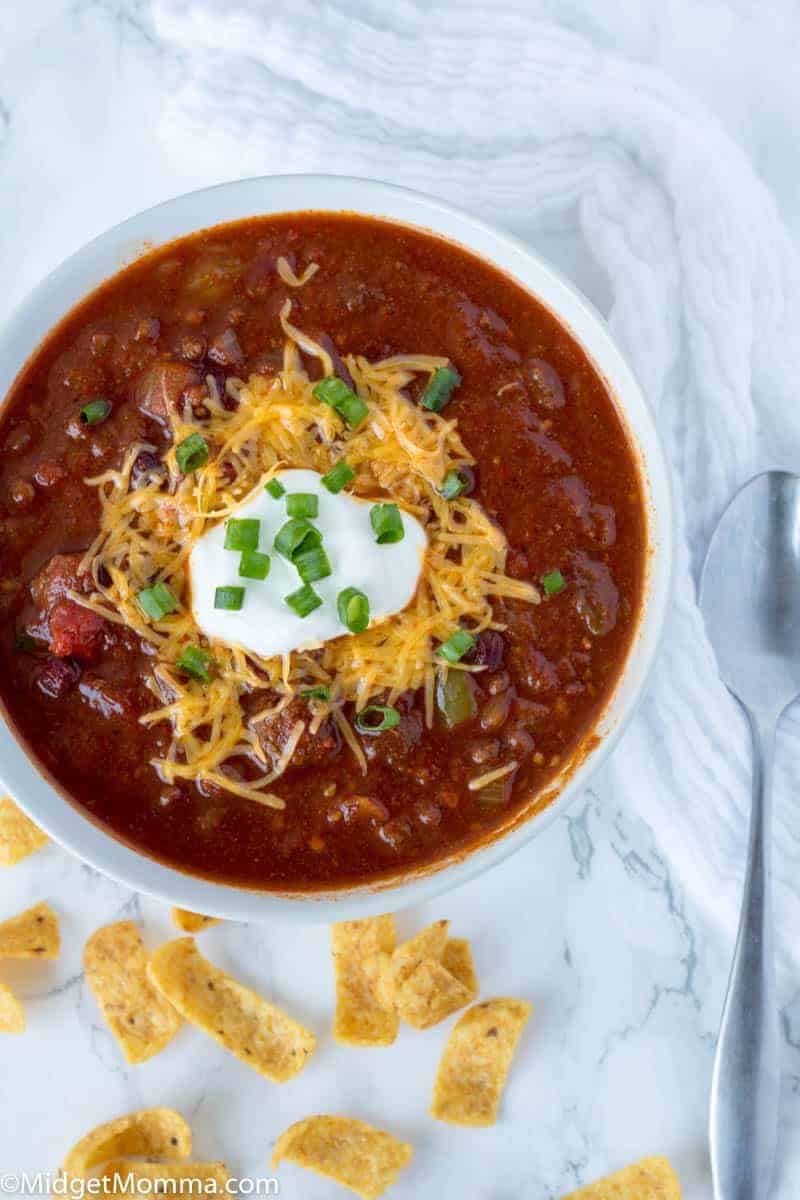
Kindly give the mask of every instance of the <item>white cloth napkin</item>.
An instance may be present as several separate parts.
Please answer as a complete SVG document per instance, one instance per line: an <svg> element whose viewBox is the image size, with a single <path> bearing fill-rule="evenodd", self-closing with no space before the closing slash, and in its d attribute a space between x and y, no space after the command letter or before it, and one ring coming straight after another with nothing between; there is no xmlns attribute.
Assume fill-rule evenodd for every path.
<svg viewBox="0 0 800 1200"><path fill-rule="evenodd" d="M663 649L645 705L612 760L611 779L617 795L630 794L691 894L730 936L737 916L749 801L750 754L745 726L734 702L720 684L696 604L694 578L713 522L734 488L767 464L797 465L800 437L798 401L800 261L769 194L717 121L664 75L502 5L423 7L407 2L322 5L311 0L269 4L256 0L151 0L158 33L188 49L186 77L165 114L161 132L172 154L220 163L220 177L307 171L361 174L440 194L525 237L578 226L590 253L609 278L611 326L656 412L673 469L679 513L677 590ZM784 720L777 777L776 862L782 999L789 997L800 940L800 822L792 793L800 762L800 722L790 716Z"/></svg>

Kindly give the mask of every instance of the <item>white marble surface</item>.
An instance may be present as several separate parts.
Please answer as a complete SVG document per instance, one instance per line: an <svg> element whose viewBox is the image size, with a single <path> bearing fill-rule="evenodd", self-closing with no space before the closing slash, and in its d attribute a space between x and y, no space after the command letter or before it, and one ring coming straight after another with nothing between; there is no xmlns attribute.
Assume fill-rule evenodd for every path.
<svg viewBox="0 0 800 1200"><path fill-rule="evenodd" d="M493 874L401 920L409 931L430 917L451 916L455 932L472 936L484 994L529 995L536 1007L495 1130L470 1133L436 1125L425 1116L433 1070L447 1031L408 1032L389 1050L356 1051L334 1046L329 1034L332 993L325 929L223 927L203 935L209 955L287 1006L320 1034L320 1051L304 1074L285 1088L274 1088L188 1029L153 1063L126 1069L82 982L80 962L83 940L101 921L141 914L150 945L170 932L164 909L101 878L53 847L0 878L0 916L47 897L62 916L65 950L58 964L3 965L1 976L25 999L30 1025L28 1036L0 1044L0 1173L49 1168L89 1126L142 1104L175 1104L192 1120L199 1154L225 1158L234 1174L264 1175L273 1138L291 1121L312 1111L349 1111L407 1136L417 1146L417 1160L392 1195L546 1200L646 1153L666 1153L679 1168L687 1200L710 1199L705 1124L713 1046L731 949L731 902L723 915L699 889L691 853L668 838L642 816L651 792L668 806L670 789L683 786L684 749L658 683L610 766L564 819ZM147 0L34 0L0 6L0 317L55 263L95 233L159 199L249 169L217 140L183 155L175 145L175 99L195 76L197 50L157 36ZM549 21L637 64L662 66L690 102L697 97L712 109L770 187L790 232L800 233L800 180L796 140L800 79L796 70L800 16L793 2L752 5L744 0L596 5L580 0L538 0L515 9L520 21ZM780 1159L775 1197L791 1200L800 1193L800 995L792 957L785 954L781 988L785 1078ZM573 277L605 311L625 281L607 279L579 235L586 212L554 223L508 220ZM746 784L740 761L728 770L710 736L708 789L722 777L731 797L729 857L721 863L732 902L739 882ZM448 4L392 6L391 20L409 31L425 6L433 26L459 25ZM282 1195L313 1199L334 1194L333 1187L288 1167L281 1172ZM797 775L784 768L780 832L789 851L800 843L800 818L793 822L788 792ZM399 135L378 105L358 116L382 151ZM680 389L693 368L680 356L669 368ZM364 1L363 12L378 25L388 13L378 0ZM794 858L785 853L781 887L792 892ZM490 20L468 3L470 28L482 20L491 40ZM302 144L290 164L302 169ZM320 169L319 146L307 166Z"/></svg>

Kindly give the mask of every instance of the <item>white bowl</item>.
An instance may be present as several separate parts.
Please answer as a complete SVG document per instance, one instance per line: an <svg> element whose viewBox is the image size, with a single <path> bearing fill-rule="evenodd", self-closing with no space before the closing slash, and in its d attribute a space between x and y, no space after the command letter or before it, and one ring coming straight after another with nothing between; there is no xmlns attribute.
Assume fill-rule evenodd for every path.
<svg viewBox="0 0 800 1200"><path fill-rule="evenodd" d="M92 289L144 251L202 228L253 215L308 210L346 210L405 222L454 240L515 277L551 309L587 351L615 397L641 461L649 519L649 567L639 628L623 675L597 729L601 740L572 773L548 807L484 846L393 886L368 887L321 896L289 897L219 885L170 868L125 846L72 807L34 765L7 726L0 720L0 774L4 788L52 838L97 869L135 889L191 910L238 920L263 920L279 917L332 921L394 909L431 898L476 876L524 845L561 813L611 751L635 709L657 649L669 597L673 547L673 521L669 476L653 418L635 379L599 315L584 297L522 242L441 201L404 189L362 179L328 176L278 176L239 181L187 194L133 217L90 242L43 280L0 331L0 397L5 396L16 374L52 326Z"/></svg>

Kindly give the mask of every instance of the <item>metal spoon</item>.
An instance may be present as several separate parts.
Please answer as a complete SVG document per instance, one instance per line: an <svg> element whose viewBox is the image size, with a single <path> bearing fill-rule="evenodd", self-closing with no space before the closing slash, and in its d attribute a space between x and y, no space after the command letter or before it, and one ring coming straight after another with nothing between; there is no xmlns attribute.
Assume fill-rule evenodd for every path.
<svg viewBox="0 0 800 1200"><path fill-rule="evenodd" d="M776 469L755 477L732 499L713 534L702 573L700 599L707 630L717 656L721 677L747 713L752 736L754 761L748 861L738 936L718 1040L711 1093L710 1141L715 1200L768 1200L777 1140L780 1075L780 1045L774 974L771 881L771 781L776 723L800 690L800 477Z"/></svg>

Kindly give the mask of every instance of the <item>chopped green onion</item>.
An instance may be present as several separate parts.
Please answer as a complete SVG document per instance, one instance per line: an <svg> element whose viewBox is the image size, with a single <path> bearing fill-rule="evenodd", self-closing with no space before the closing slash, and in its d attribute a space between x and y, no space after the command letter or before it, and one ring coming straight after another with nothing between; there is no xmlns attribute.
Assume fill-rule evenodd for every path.
<svg viewBox="0 0 800 1200"><path fill-rule="evenodd" d="M550 596L555 595L562 591L566 585L565 580L560 570L556 569L542 576L541 581L546 595Z"/></svg>
<svg viewBox="0 0 800 1200"><path fill-rule="evenodd" d="M31 653L35 651L36 647L36 643L33 637L24 631L17 634L15 638L15 648L18 652L25 653Z"/></svg>
<svg viewBox="0 0 800 1200"><path fill-rule="evenodd" d="M231 519L227 522L224 546L225 550L240 551L255 551L258 546L260 527L260 519Z"/></svg>
<svg viewBox="0 0 800 1200"><path fill-rule="evenodd" d="M90 401L80 409L80 418L82 423L88 425L95 425L100 423L107 419L112 410L112 403L106 399L98 397Z"/></svg>
<svg viewBox="0 0 800 1200"><path fill-rule="evenodd" d="M354 393L350 393L338 406L337 410L345 421L348 426L355 429L361 425L368 414L369 410L367 405L363 399Z"/></svg>
<svg viewBox="0 0 800 1200"><path fill-rule="evenodd" d="M363 592L354 587L349 587L341 591L337 599L337 608L339 619L348 629L352 633L360 633L365 631L369 625L370 611L368 598Z"/></svg>
<svg viewBox="0 0 800 1200"><path fill-rule="evenodd" d="M355 476L355 472L346 461L342 459L338 462L322 477L321 482L326 489L333 494L339 493Z"/></svg>
<svg viewBox="0 0 800 1200"><path fill-rule="evenodd" d="M297 552L292 560L303 582L309 584L328 577L332 572L331 565L323 546L313 546L309 549Z"/></svg>
<svg viewBox="0 0 800 1200"><path fill-rule="evenodd" d="M319 500L315 494L307 493L294 493L286 495L286 512L291 517L299 517L314 518L318 516L319 506Z"/></svg>
<svg viewBox="0 0 800 1200"><path fill-rule="evenodd" d="M476 641L475 637L466 630L458 629L443 643L438 648L437 653L451 663L458 663L467 652L474 648Z"/></svg>
<svg viewBox="0 0 800 1200"><path fill-rule="evenodd" d="M400 542L404 537L404 528L398 505L391 503L380 503L372 506L370 513L371 524L376 536L377 544L388 544Z"/></svg>
<svg viewBox="0 0 800 1200"><path fill-rule="evenodd" d="M301 618L305 618L323 603L321 599L309 584L304 584L304 586L284 598L287 605Z"/></svg>
<svg viewBox="0 0 800 1200"><path fill-rule="evenodd" d="M312 394L318 399L331 407L337 409L342 400L346 397L353 394L351 390L343 380L333 376L319 381L312 390Z"/></svg>
<svg viewBox="0 0 800 1200"><path fill-rule="evenodd" d="M460 384L461 378L458 372L451 366L438 368L434 371L420 401L421 407L437 413L442 411L450 399L452 391Z"/></svg>
<svg viewBox="0 0 800 1200"><path fill-rule="evenodd" d="M176 448L176 458L180 469L185 475L192 474L207 463L209 456L209 448L204 438L198 433L193 433L181 442Z"/></svg>
<svg viewBox="0 0 800 1200"><path fill-rule="evenodd" d="M178 610L179 602L169 587L164 582L159 582L151 587L140 591L137 596L138 603L146 615L152 619L157 621L169 614Z"/></svg>
<svg viewBox="0 0 800 1200"><path fill-rule="evenodd" d="M223 610L234 611L239 611L243 606L245 591L245 587L235 586L220 586L215 589L214 608Z"/></svg>
<svg viewBox="0 0 800 1200"><path fill-rule="evenodd" d="M292 518L281 527L275 537L274 544L276 551L289 560L293 562L297 554L308 551L314 547L321 545L322 537L319 531L305 518Z"/></svg>
<svg viewBox="0 0 800 1200"><path fill-rule="evenodd" d="M400 714L395 708L375 704L366 707L356 714L356 726L360 732L371 735L390 730L398 726L401 719Z"/></svg>
<svg viewBox="0 0 800 1200"><path fill-rule="evenodd" d="M329 697L329 688L325 685L316 685L306 688L300 690L300 695L309 699L318 699L324 701L328 701Z"/></svg>
<svg viewBox="0 0 800 1200"><path fill-rule="evenodd" d="M206 683L210 682L215 664L213 656L207 651L197 646L191 645L184 648L177 662L177 667L192 677Z"/></svg>
<svg viewBox="0 0 800 1200"><path fill-rule="evenodd" d="M244 550L241 555L238 573L240 577L262 581L266 579L269 573L271 563L270 556L254 550Z"/></svg>
<svg viewBox="0 0 800 1200"><path fill-rule="evenodd" d="M355 428L362 423L369 411L366 403L357 395L338 377L329 377L316 384L313 389L313 396L335 409L348 425Z"/></svg>
<svg viewBox="0 0 800 1200"><path fill-rule="evenodd" d="M459 470L455 469L448 472L445 477L442 485L441 492L442 497L448 501L456 498L462 494L469 486L470 482Z"/></svg>
<svg viewBox="0 0 800 1200"><path fill-rule="evenodd" d="M285 494L285 488L277 478L272 478L265 486L265 490L275 499L279 499Z"/></svg>

